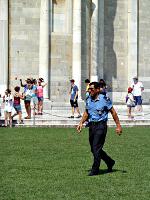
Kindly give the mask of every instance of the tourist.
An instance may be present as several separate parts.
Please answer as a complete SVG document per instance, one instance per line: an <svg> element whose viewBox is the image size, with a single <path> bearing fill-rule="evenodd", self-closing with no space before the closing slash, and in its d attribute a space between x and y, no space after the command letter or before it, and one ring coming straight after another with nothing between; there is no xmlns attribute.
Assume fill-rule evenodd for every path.
<svg viewBox="0 0 150 200"><path fill-rule="evenodd" d="M69 93L70 97L70 102L72 110L72 115L68 118L74 118L75 111L77 111L78 115L77 118L80 118L81 116L78 105L78 88L75 84L75 80L73 79L70 80L71 86Z"/></svg>
<svg viewBox="0 0 150 200"><path fill-rule="evenodd" d="M143 112L142 103L142 92L144 91L144 87L142 83L143 82L138 81L138 77L134 76L136 77L133 77L133 84L132 82L131 87L133 90L132 92L134 97L135 103L135 105L137 109L137 111L142 112ZM143 114L144 116L144 113Z"/></svg>
<svg viewBox="0 0 150 200"><path fill-rule="evenodd" d="M25 119L31 119L31 105L32 93L33 83L31 79L27 79L26 82L26 84L24 86L24 94L23 92L24 100L25 108L27 113L27 117L26 115Z"/></svg>
<svg viewBox="0 0 150 200"><path fill-rule="evenodd" d="M89 96L89 89L88 91L89 87L90 81L89 79L85 79L86 89L86 100Z"/></svg>
<svg viewBox="0 0 150 200"><path fill-rule="evenodd" d="M38 99L37 92L38 94L37 85L37 80L35 79L33 79L33 83L32 92L32 97L34 109L33 114L35 115L39 114L37 113L38 111Z"/></svg>
<svg viewBox="0 0 150 200"><path fill-rule="evenodd" d="M17 86L13 89L15 90L14 97L14 99L13 106L16 112L12 117L12 120L15 116L19 115L19 124L23 124L22 117L22 112L21 103L21 99L24 99L23 95L20 93L20 88L21 87Z"/></svg>
<svg viewBox="0 0 150 200"><path fill-rule="evenodd" d="M38 103L38 114L41 115L43 114L43 99L44 101L43 93L43 89L47 84L48 83L44 83L44 79L43 78L39 78L38 81L37 91Z"/></svg>
<svg viewBox="0 0 150 200"><path fill-rule="evenodd" d="M130 86L128 89L128 93L126 97L127 112L128 118L130 119L134 118L133 114L130 112L134 112L133 111L135 107L135 102L134 97L132 93L133 90Z"/></svg>
<svg viewBox="0 0 150 200"><path fill-rule="evenodd" d="M6 89L5 94L3 97L4 109L5 124L5 128L6 127L9 125L11 128L12 126L12 118L11 116L13 108L13 96L11 95L11 91L10 89Z"/></svg>

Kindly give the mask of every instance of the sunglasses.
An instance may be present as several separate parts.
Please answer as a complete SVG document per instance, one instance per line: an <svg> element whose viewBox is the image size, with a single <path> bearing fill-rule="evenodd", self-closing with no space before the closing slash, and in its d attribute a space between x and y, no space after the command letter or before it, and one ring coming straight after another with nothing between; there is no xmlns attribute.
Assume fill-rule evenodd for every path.
<svg viewBox="0 0 150 200"><path fill-rule="evenodd" d="M94 91L96 89L94 88L90 88L88 89Z"/></svg>

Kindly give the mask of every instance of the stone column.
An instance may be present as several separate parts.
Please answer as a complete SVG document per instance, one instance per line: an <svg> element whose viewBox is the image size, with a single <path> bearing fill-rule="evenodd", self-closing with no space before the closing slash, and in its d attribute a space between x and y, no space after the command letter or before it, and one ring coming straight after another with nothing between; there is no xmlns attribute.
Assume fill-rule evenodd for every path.
<svg viewBox="0 0 150 200"><path fill-rule="evenodd" d="M3 94L6 89L8 86L8 0L0 0L0 94Z"/></svg>
<svg viewBox="0 0 150 200"><path fill-rule="evenodd" d="M65 31L67 34L71 34L72 30L72 1L68 0L66 0L66 7L65 5L66 9L66 12L65 10L66 14L65 17L66 23L66 27Z"/></svg>
<svg viewBox="0 0 150 200"><path fill-rule="evenodd" d="M137 21L138 15L137 17L138 10L137 1L139 0L128 0L128 85L130 85L133 77L138 75L137 58L137 26L138 26L137 24L138 22Z"/></svg>
<svg viewBox="0 0 150 200"><path fill-rule="evenodd" d="M91 27L91 64L90 77L91 81L98 81L98 67L99 59L98 61L99 49L98 39L99 35L99 24L98 13L99 11L98 0L92 0L92 10Z"/></svg>
<svg viewBox="0 0 150 200"><path fill-rule="evenodd" d="M98 72L99 78L104 78L104 0L100 0L99 3L99 44L98 42L99 46L99 58L98 56L99 61Z"/></svg>
<svg viewBox="0 0 150 200"><path fill-rule="evenodd" d="M49 0L41 0L40 17L40 30L39 53L39 77L45 78L44 79L44 81L48 84L44 89L44 97L47 98L49 97L49 87L48 89L49 84L49 50L49 16L50 15L49 10Z"/></svg>
<svg viewBox="0 0 150 200"><path fill-rule="evenodd" d="M75 84L78 86L79 90L79 101L81 98L81 0L74 0L73 3L73 40L72 55L73 59L72 66L72 78L75 79Z"/></svg>

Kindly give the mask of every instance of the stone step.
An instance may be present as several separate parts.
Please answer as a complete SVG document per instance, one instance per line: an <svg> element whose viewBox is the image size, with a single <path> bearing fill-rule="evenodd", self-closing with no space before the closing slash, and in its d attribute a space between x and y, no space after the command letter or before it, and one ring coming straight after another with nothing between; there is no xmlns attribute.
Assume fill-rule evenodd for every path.
<svg viewBox="0 0 150 200"><path fill-rule="evenodd" d="M49 117L43 116L39 118L36 117L31 119L25 119L23 120L24 124L17 124L17 120L15 120L13 121L13 125L16 127L73 127L77 126L80 120L81 119L73 118L75 119L70 119L66 116L64 116L60 117L56 115ZM148 117L136 116L134 120L129 119L126 117L120 118L120 122L123 127L143 126L150 126L150 116ZM114 121L111 116L110 118L109 116L108 125L110 127L114 127L116 126ZM0 122L1 125L4 124L4 119L1 119Z"/></svg>

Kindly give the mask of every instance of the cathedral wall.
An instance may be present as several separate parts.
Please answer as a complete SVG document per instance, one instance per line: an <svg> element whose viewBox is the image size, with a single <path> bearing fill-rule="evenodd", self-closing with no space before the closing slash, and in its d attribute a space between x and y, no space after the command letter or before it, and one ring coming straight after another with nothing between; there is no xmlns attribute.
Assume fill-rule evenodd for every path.
<svg viewBox="0 0 150 200"><path fill-rule="evenodd" d="M27 77L38 77L39 55L39 39L40 17L40 0L12 0L14 1L9 1L9 82L11 87L13 87L17 84L19 84L19 81L15 80L16 76L19 80L21 77L24 81Z"/></svg>
<svg viewBox="0 0 150 200"><path fill-rule="evenodd" d="M109 91L122 92L126 92L128 85L128 75L127 71L128 65L127 59L128 61L128 26L127 22L128 18L127 19L128 9L127 11L128 5L128 1L124 0L115 0L111 1L104 1L104 54L104 79L107 81L108 85Z"/></svg>
<svg viewBox="0 0 150 200"><path fill-rule="evenodd" d="M69 81L72 77L72 5L71 1L67 0L56 0L52 2L51 24L50 53L50 97L51 101L69 101L69 97L70 81Z"/></svg>
<svg viewBox="0 0 150 200"><path fill-rule="evenodd" d="M150 16L149 14L150 2L149 0L145 0L143 1L139 1L139 27L138 38L139 36L138 43L139 43L138 48L138 57L139 63L138 67L139 81L140 79L143 83L145 88L143 96L143 100L149 102L150 102L150 63L150 50L149 52L150 46L150 38L149 40L150 32Z"/></svg>

